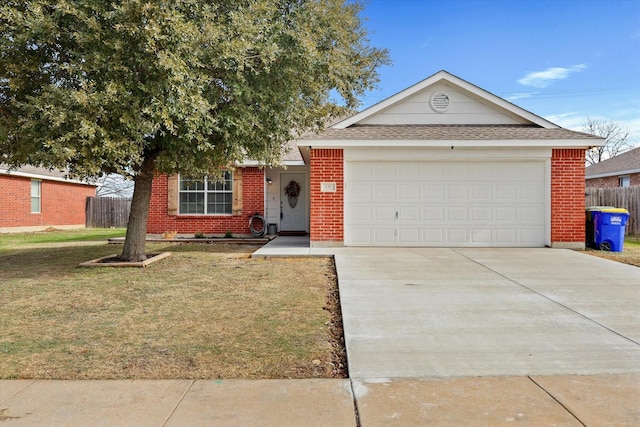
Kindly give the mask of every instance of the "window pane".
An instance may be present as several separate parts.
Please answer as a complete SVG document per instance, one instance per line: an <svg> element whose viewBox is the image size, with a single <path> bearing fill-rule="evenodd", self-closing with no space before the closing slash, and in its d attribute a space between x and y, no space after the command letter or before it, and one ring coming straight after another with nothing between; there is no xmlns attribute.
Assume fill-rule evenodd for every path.
<svg viewBox="0 0 640 427"><path fill-rule="evenodd" d="M180 214L204 214L204 193L180 193Z"/></svg>
<svg viewBox="0 0 640 427"><path fill-rule="evenodd" d="M219 193L209 192L207 196L208 196L207 211L210 214L232 214L232 193Z"/></svg>
<svg viewBox="0 0 640 427"><path fill-rule="evenodd" d="M233 180L231 172L226 171L220 182L206 178L203 180L192 180L180 178L179 191L179 214L232 214L232 196Z"/></svg>
<svg viewBox="0 0 640 427"><path fill-rule="evenodd" d="M31 213L41 213L41 181L31 180Z"/></svg>
<svg viewBox="0 0 640 427"><path fill-rule="evenodd" d="M33 180L31 182L31 196L34 197L38 197L40 196L41 188L41 181L37 181Z"/></svg>
<svg viewBox="0 0 640 427"><path fill-rule="evenodd" d="M189 180L185 179L185 180L181 179L180 182L180 190L183 191L203 191L204 189L204 181L200 180Z"/></svg>
<svg viewBox="0 0 640 427"><path fill-rule="evenodd" d="M215 181L215 179L208 180L208 191L232 191L232 172L226 171L221 181Z"/></svg>

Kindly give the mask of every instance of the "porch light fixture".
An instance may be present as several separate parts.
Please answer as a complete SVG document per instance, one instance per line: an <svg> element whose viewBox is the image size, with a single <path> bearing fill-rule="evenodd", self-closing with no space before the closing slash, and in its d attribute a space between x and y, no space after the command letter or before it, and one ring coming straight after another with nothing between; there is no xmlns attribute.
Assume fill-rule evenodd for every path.
<svg viewBox="0 0 640 427"><path fill-rule="evenodd" d="M272 179L270 178L266 178L266 181L268 185L271 185L272 183Z"/></svg>

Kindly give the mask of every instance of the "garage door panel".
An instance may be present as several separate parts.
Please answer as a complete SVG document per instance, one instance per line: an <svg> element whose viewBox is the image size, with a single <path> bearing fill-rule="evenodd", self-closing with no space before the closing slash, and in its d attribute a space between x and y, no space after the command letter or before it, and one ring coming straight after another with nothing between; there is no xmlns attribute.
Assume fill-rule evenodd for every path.
<svg viewBox="0 0 640 427"><path fill-rule="evenodd" d="M426 224L433 221L443 221L444 219L445 208L441 207L422 207L422 217Z"/></svg>
<svg viewBox="0 0 640 427"><path fill-rule="evenodd" d="M518 186L515 184L496 184L495 187L495 197L496 201L503 200L510 200L515 201L517 197L518 191Z"/></svg>
<svg viewBox="0 0 640 427"><path fill-rule="evenodd" d="M468 207L451 207L446 209L446 220L450 222L466 222L468 219Z"/></svg>
<svg viewBox="0 0 640 427"><path fill-rule="evenodd" d="M544 246L546 239L547 185L545 160L510 161L366 162L348 161L345 170L346 185L345 202L345 240L347 245L412 246L515 246L534 247Z"/></svg>
<svg viewBox="0 0 640 427"><path fill-rule="evenodd" d="M466 202L468 198L468 191L469 189L468 184L454 183L456 184L448 184L446 187L447 191L446 192L446 199L449 201L462 201Z"/></svg>
<svg viewBox="0 0 640 427"><path fill-rule="evenodd" d="M482 184L470 184L470 197L471 201L491 201L493 193L493 185L484 183Z"/></svg>
<svg viewBox="0 0 640 427"><path fill-rule="evenodd" d="M517 217L517 209L514 207L503 207L501 208L495 208L496 221L501 222L511 222L516 221Z"/></svg>
<svg viewBox="0 0 640 427"><path fill-rule="evenodd" d="M404 228L399 230L398 237L398 243L401 245L413 246L421 243L420 238L420 228L416 227L417 228Z"/></svg>
<svg viewBox="0 0 640 427"><path fill-rule="evenodd" d="M395 244L396 232L396 228L386 227L379 227L373 230L374 240L374 244L379 245L386 246Z"/></svg>
<svg viewBox="0 0 640 427"><path fill-rule="evenodd" d="M544 211L542 207L538 206L533 206L529 207L522 207L518 209L519 215L519 220L524 223L538 223L540 217L544 215Z"/></svg>
<svg viewBox="0 0 640 427"><path fill-rule="evenodd" d="M522 183L519 187L519 194L520 200L525 201L537 202L544 199L544 187L539 183L532 184L530 183Z"/></svg>
<svg viewBox="0 0 640 427"><path fill-rule="evenodd" d="M355 203L359 202L370 203L373 198L373 187L374 187L372 183L350 183L350 200Z"/></svg>
<svg viewBox="0 0 640 427"><path fill-rule="evenodd" d="M473 208L469 208L471 213L471 222L491 222L493 217L493 209L490 207L475 207Z"/></svg>
<svg viewBox="0 0 640 427"><path fill-rule="evenodd" d="M420 179L422 182L445 181L445 163L439 163L428 163L427 166L421 166L420 168L421 170Z"/></svg>
<svg viewBox="0 0 640 427"><path fill-rule="evenodd" d="M374 165L370 172L374 175L369 178L373 180L378 180L389 181L393 182L398 179L396 172L396 164L390 162L388 163L374 163Z"/></svg>
<svg viewBox="0 0 640 427"><path fill-rule="evenodd" d="M347 235L347 241L351 242L355 245L370 245L373 240L373 233L372 228L368 227L361 227L353 226L348 228Z"/></svg>
<svg viewBox="0 0 640 427"><path fill-rule="evenodd" d="M411 181L416 182L422 180L422 166L418 163L408 163L402 165L398 167L396 179L407 181Z"/></svg>
<svg viewBox="0 0 640 427"><path fill-rule="evenodd" d="M445 244L444 233L444 228L424 228L422 231L422 242L426 245L440 246Z"/></svg>
<svg viewBox="0 0 640 427"><path fill-rule="evenodd" d="M420 206L413 206L409 207L404 207L398 208L398 220L400 221L417 222L421 220L420 210L421 212Z"/></svg>
<svg viewBox="0 0 640 427"><path fill-rule="evenodd" d="M444 179L447 181L465 181L470 179L469 172L469 168L468 163L460 162L452 162L448 163L446 169L444 169Z"/></svg>
<svg viewBox="0 0 640 427"><path fill-rule="evenodd" d="M491 228L486 228L482 229L471 229L471 243L478 245L490 245L492 242L492 238L493 232Z"/></svg>
<svg viewBox="0 0 640 427"><path fill-rule="evenodd" d="M412 203L420 200L421 190L420 186L416 185L413 183L407 183L405 184L398 184L398 201Z"/></svg>
<svg viewBox="0 0 640 427"><path fill-rule="evenodd" d="M545 167L543 162L522 162L517 165L516 177L523 181L539 181L544 178L544 173Z"/></svg>
<svg viewBox="0 0 640 427"><path fill-rule="evenodd" d="M389 200L396 200L396 184L379 184L374 187L374 191L373 191L375 199L380 201Z"/></svg>
<svg viewBox="0 0 640 427"><path fill-rule="evenodd" d="M511 246L516 244L517 240L517 234L518 236L517 230L512 228L510 229L496 229L494 232L495 237L495 241L498 245Z"/></svg>
<svg viewBox="0 0 640 427"><path fill-rule="evenodd" d="M466 246L469 241L468 234L468 230L465 228L448 228L446 231L446 243L453 246Z"/></svg>
<svg viewBox="0 0 640 427"><path fill-rule="evenodd" d="M544 227L533 227L531 228L520 228L517 230L519 237L519 241L524 242L532 241L541 240L542 236L544 236Z"/></svg>
<svg viewBox="0 0 640 427"><path fill-rule="evenodd" d="M396 218L396 208L392 206L378 206L373 208L373 218L376 224L382 224L391 222L395 222Z"/></svg>
<svg viewBox="0 0 640 427"><path fill-rule="evenodd" d="M444 200L445 196L444 184L440 183L433 183L427 182L422 185L422 189L423 199L426 201L439 201Z"/></svg>
<svg viewBox="0 0 640 427"><path fill-rule="evenodd" d="M349 217L347 222L352 224L360 222L365 224L370 223L373 218L373 208L370 206L353 206L349 211Z"/></svg>

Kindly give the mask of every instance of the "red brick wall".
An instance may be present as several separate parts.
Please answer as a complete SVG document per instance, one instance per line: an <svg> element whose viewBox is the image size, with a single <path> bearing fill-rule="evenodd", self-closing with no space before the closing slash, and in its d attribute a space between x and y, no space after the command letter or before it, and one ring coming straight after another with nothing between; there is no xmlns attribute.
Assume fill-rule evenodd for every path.
<svg viewBox="0 0 640 427"><path fill-rule="evenodd" d="M311 194L310 215L310 241L344 242L344 165L342 149L311 149L310 160L310 190ZM336 182L336 192L320 192L321 182Z"/></svg>
<svg viewBox="0 0 640 427"><path fill-rule="evenodd" d="M604 177L591 179L587 179L586 184L587 187L603 188L612 187L619 187L619 176L611 176L609 177ZM630 186L640 186L640 172L635 174L630 174Z"/></svg>
<svg viewBox="0 0 640 427"><path fill-rule="evenodd" d="M551 243L575 243L584 244L585 240L585 176L584 149L553 149L551 164Z"/></svg>
<svg viewBox="0 0 640 427"><path fill-rule="evenodd" d="M86 185L46 180L41 180L41 213L31 213L31 178L0 175L0 203L2 207L0 211L0 227L22 227L45 226L78 225L85 225L85 217L86 197L95 196L95 187Z"/></svg>
<svg viewBox="0 0 640 427"><path fill-rule="evenodd" d="M198 231L208 234L218 234L230 231L235 234L250 234L249 219L254 213L258 212L264 215L264 171L258 168L252 167L243 169L243 192L242 215L237 216L227 215L181 215L171 216L167 215L168 205L168 175L159 175L154 178L147 229L147 233L159 234L168 231L176 231L183 234L193 234Z"/></svg>

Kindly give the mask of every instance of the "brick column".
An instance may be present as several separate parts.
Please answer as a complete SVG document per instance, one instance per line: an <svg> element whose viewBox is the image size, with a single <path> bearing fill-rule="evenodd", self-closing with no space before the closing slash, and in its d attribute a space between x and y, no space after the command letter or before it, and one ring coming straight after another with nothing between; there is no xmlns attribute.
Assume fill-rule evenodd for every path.
<svg viewBox="0 0 640 427"><path fill-rule="evenodd" d="M585 149L554 149L552 153L551 166L551 242L553 247L580 249L585 249Z"/></svg>
<svg viewBox="0 0 640 427"><path fill-rule="evenodd" d="M342 246L344 239L344 162L342 149L312 149L310 156L310 192L311 196L310 207L310 238L312 246ZM323 183L336 183L336 192L321 192L321 185Z"/></svg>

